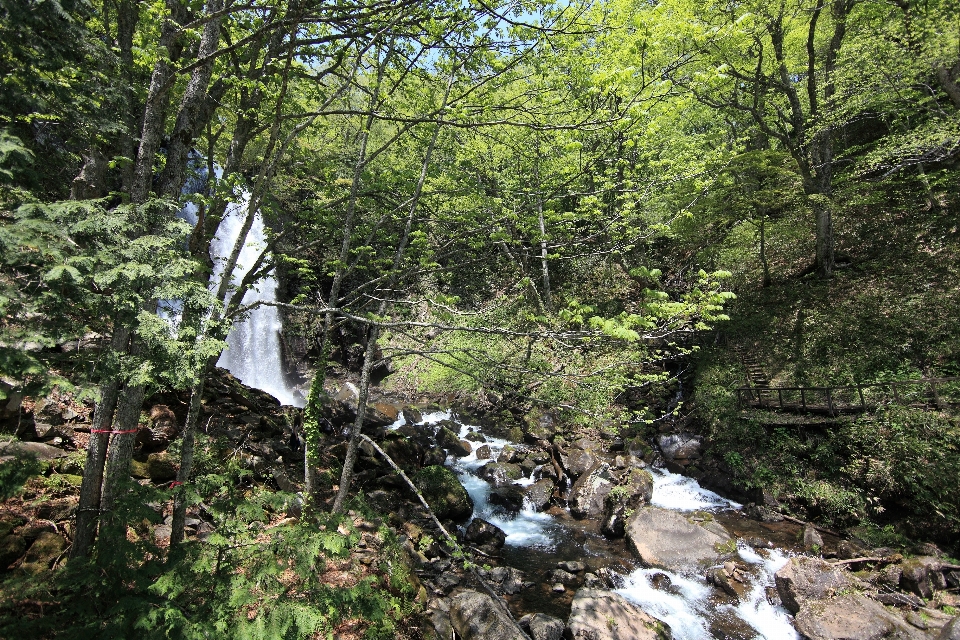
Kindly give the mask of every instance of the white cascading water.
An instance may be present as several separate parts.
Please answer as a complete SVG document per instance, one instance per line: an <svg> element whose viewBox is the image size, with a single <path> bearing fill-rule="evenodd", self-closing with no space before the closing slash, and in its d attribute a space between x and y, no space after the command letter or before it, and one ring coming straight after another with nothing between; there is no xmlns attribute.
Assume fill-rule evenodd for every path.
<svg viewBox="0 0 960 640"><path fill-rule="evenodd" d="M288 384L284 372L280 333L282 326L278 310L273 306L258 306L249 312L241 321L235 322L226 339L227 345L216 365L228 370L246 385L263 390L278 399L281 404L303 407L306 401L303 393ZM229 205L211 244L210 255L214 265L214 277L211 281L211 289L217 288L222 280L225 264L241 232L247 213L249 194L244 192L238 202ZM232 276L231 284L238 285L256 261L266 244L266 226L258 211L249 230ZM275 302L278 285L275 273L272 269L245 294L241 304L245 306L260 302ZM206 188L206 168L197 156L192 161L196 174L188 181L183 190L185 194L197 193ZM182 312L182 303L177 300L160 301L158 313L175 327L179 322ZM187 202L177 216L194 226L197 222L197 206ZM220 179L222 172L217 167L215 176Z"/></svg>
<svg viewBox="0 0 960 640"><path fill-rule="evenodd" d="M278 310L275 306L260 306L253 309L241 322L236 322L226 338L227 347L216 364L228 370L245 384L265 391L278 399L282 404L304 407L305 399L302 393L290 387L285 379L280 338L282 326ZM247 212L248 193L239 202L231 205L220 224L211 246L211 256L214 261L215 282L219 282L223 275L224 264L241 232ZM258 258L266 243L266 228L261 215L257 211L232 276L232 283L238 285ZM246 292L242 301L244 306L262 302L275 302L278 285L275 273L272 269L252 288Z"/></svg>
<svg viewBox="0 0 960 640"><path fill-rule="evenodd" d="M790 615L783 607L772 605L767 599L767 589L774 584L774 575L789 559L779 550L756 550L740 542L738 549L739 560L750 567L748 592L738 605L718 604L713 600L714 588L707 584L701 570L689 575L658 569L639 568L622 577L623 583L617 591L649 614L669 624L675 640L712 640L710 622L722 618L738 620L754 631L755 637L767 640L798 640L799 636L792 625ZM474 502L474 517L481 517L501 528L506 533L506 546L550 548L563 534L563 526L550 515L526 507L514 517L507 516L490 503L491 485L476 475L476 470L491 460L477 460L476 449L469 455L459 458L452 456L446 461L457 473ZM661 508L682 511L740 509L740 505L701 487L694 479L652 467L654 482L652 504ZM435 424L444 420L453 420L458 426L461 439L477 427L460 423L449 411L425 413L422 424ZM509 441L484 435L493 462ZM390 428L398 428L407 422L401 416ZM533 483L533 477L516 481L521 485ZM664 577L669 580L669 588L663 589Z"/></svg>

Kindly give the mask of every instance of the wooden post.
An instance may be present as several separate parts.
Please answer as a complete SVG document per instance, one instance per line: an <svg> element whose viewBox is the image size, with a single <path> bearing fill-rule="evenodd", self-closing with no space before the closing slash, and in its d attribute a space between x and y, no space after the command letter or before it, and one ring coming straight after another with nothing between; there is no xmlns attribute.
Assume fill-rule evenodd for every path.
<svg viewBox="0 0 960 640"><path fill-rule="evenodd" d="M857 388L860 400L861 406L862 411L866 412L866 407L863 392L862 385L858 383Z"/></svg>
<svg viewBox="0 0 960 640"><path fill-rule="evenodd" d="M890 384L894 400L897 404L901 404L901 402L898 391L896 383L892 382Z"/></svg>
<svg viewBox="0 0 960 640"><path fill-rule="evenodd" d="M804 410L806 410L805 394L803 386L802 388L801 386L800 391L801 404Z"/></svg>
<svg viewBox="0 0 960 640"><path fill-rule="evenodd" d="M828 407L830 416L833 417L835 416L835 412L832 394L832 389L828 387L826 390Z"/></svg>
<svg viewBox="0 0 960 640"><path fill-rule="evenodd" d="M778 392L778 396L779 404L781 411L783 408L783 404L782 391L783 390L778 387L777 392Z"/></svg>

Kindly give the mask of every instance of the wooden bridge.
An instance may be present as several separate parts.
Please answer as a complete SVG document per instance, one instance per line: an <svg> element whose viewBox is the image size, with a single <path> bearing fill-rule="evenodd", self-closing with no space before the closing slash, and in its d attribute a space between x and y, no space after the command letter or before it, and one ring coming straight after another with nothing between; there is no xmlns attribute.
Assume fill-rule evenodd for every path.
<svg viewBox="0 0 960 640"><path fill-rule="evenodd" d="M873 410L882 406L894 405L932 409L960 408L960 377L946 377L825 387L804 386L790 387L775 387L767 385L747 386L736 389L738 408L748 407L802 413L814 413L834 416L844 413L860 413Z"/></svg>

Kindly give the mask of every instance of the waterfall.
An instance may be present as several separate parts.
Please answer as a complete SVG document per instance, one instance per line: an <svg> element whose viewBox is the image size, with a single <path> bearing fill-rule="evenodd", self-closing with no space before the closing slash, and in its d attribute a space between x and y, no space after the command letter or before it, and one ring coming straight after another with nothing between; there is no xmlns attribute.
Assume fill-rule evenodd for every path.
<svg viewBox="0 0 960 640"><path fill-rule="evenodd" d="M258 306L234 324L226 339L227 345L216 365L228 370L246 385L263 390L278 399L281 404L303 407L306 401L303 393L289 384L284 371L280 333L282 326L278 310L275 306ZM242 230L249 203L249 193L244 192L238 201L229 205L211 244L210 255L214 265L214 272L210 284L211 290L216 290L223 277L224 263L229 256ZM258 258L266 243L266 228L260 212L256 212L252 226L248 232L236 266L233 270L231 284L238 285ZM242 302L244 306L259 302L275 302L278 285L275 272L271 270L245 294ZM191 157L192 175L183 188L185 194L199 193L207 188L207 172L205 163L198 153ZM158 313L169 321L173 330L179 322L183 306L180 300L164 300L159 303ZM191 225L197 224L197 206L187 202L177 215ZM215 177L220 178L223 172L217 167Z"/></svg>
<svg viewBox="0 0 960 640"><path fill-rule="evenodd" d="M226 339L227 347L216 364L228 370L245 384L263 390L277 398L283 405L305 406L304 394L288 385L284 371L280 333L282 326L278 310L275 306L258 306L242 320L234 324ZM230 253L241 231L247 212L249 194L245 193L239 202L229 206L211 245L211 256L214 260L214 287L222 278L225 259ZM266 244L265 225L261 215L257 212L232 275L232 282L237 285L248 272ZM272 269L252 288L246 292L242 302L244 306L259 302L275 302L278 282Z"/></svg>

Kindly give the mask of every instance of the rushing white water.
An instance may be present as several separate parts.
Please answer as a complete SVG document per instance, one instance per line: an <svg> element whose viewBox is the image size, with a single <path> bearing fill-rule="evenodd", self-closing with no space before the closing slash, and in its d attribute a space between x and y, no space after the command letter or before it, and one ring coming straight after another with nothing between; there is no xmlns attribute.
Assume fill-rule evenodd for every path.
<svg viewBox="0 0 960 640"><path fill-rule="evenodd" d="M789 640L799 638L790 621L789 614L783 607L771 605L766 596L766 589L774 584L774 575L787 561L786 556L777 550L759 552L741 543L737 548L740 559L752 567L749 577L748 591L737 606L727 605L714 605L709 597L713 591L700 576L694 577L659 569L637 569L624 577L624 586L617 591L648 613L670 625L675 640L710 640L714 637L709 628L710 620L720 616L738 619L753 629L757 638L768 640ZM654 477L653 505L682 512L707 509L739 509L741 506L701 487L691 478L659 469L652 469ZM656 582L664 582L663 576L669 579L670 587L666 589L655 587Z"/></svg>
<svg viewBox="0 0 960 640"><path fill-rule="evenodd" d="M280 338L282 326L278 310L275 306L258 306L243 319L235 323L227 337L227 348L220 356L217 365L227 369L245 384L263 390L277 398L282 404L302 407L306 403L303 394L290 386L285 379ZM218 282L223 276L224 264L241 232L247 213L247 194L241 201L229 207L211 245L211 255L214 259L214 274ZM258 211L247 235L231 280L231 284L238 285L257 260L266 243L266 227ZM275 302L278 283L275 274L272 269L252 288L246 292L242 301L244 306L260 302Z"/></svg>
<svg viewBox="0 0 960 640"><path fill-rule="evenodd" d="M305 398L302 392L290 386L285 378L280 335L282 325L277 308L273 306L258 306L234 324L226 339L227 346L216 364L228 370L245 384L262 390L272 395L285 405L304 406ZM226 261L240 235L248 210L249 194L243 193L238 202L229 205L211 244L210 255L214 264L214 276L211 280L211 289L216 289L222 280ZM256 212L252 225L246 236L237 264L231 275L231 285L238 285L256 261L266 244L266 228L260 213ZM259 302L275 302L278 285L275 273L272 269L245 294L241 303L246 306ZM207 187L207 171L198 155L191 161L196 173L184 187L184 194L198 193ZM183 304L178 300L164 300L159 303L158 314L171 324L171 330L175 330L181 319ZM197 224L197 208L195 204L187 202L177 216L192 225ZM215 177L220 178L220 172L217 168Z"/></svg>
<svg viewBox="0 0 960 640"><path fill-rule="evenodd" d="M505 545L524 547L528 546L551 547L554 541L552 534L556 527L554 519L549 515L535 510L527 504L515 515L506 513L489 502L492 488L488 482L475 475L478 469L489 462L497 460L504 447L514 444L507 440L484 435L485 443L472 443L473 449L470 455L458 458L452 457L447 461L456 472L474 503L474 517L479 517L499 527L506 535ZM462 440L471 432L478 430L477 426L461 424L459 435ZM489 459L477 459L477 450L484 445L489 446L491 454ZM517 482L517 484L532 484L532 477Z"/></svg>
<svg viewBox="0 0 960 640"><path fill-rule="evenodd" d="M743 508L740 504L724 498L713 492L701 487L695 479L658 468L651 468L654 481L653 496L651 502L654 506L679 511L689 511L719 509L738 509Z"/></svg>

